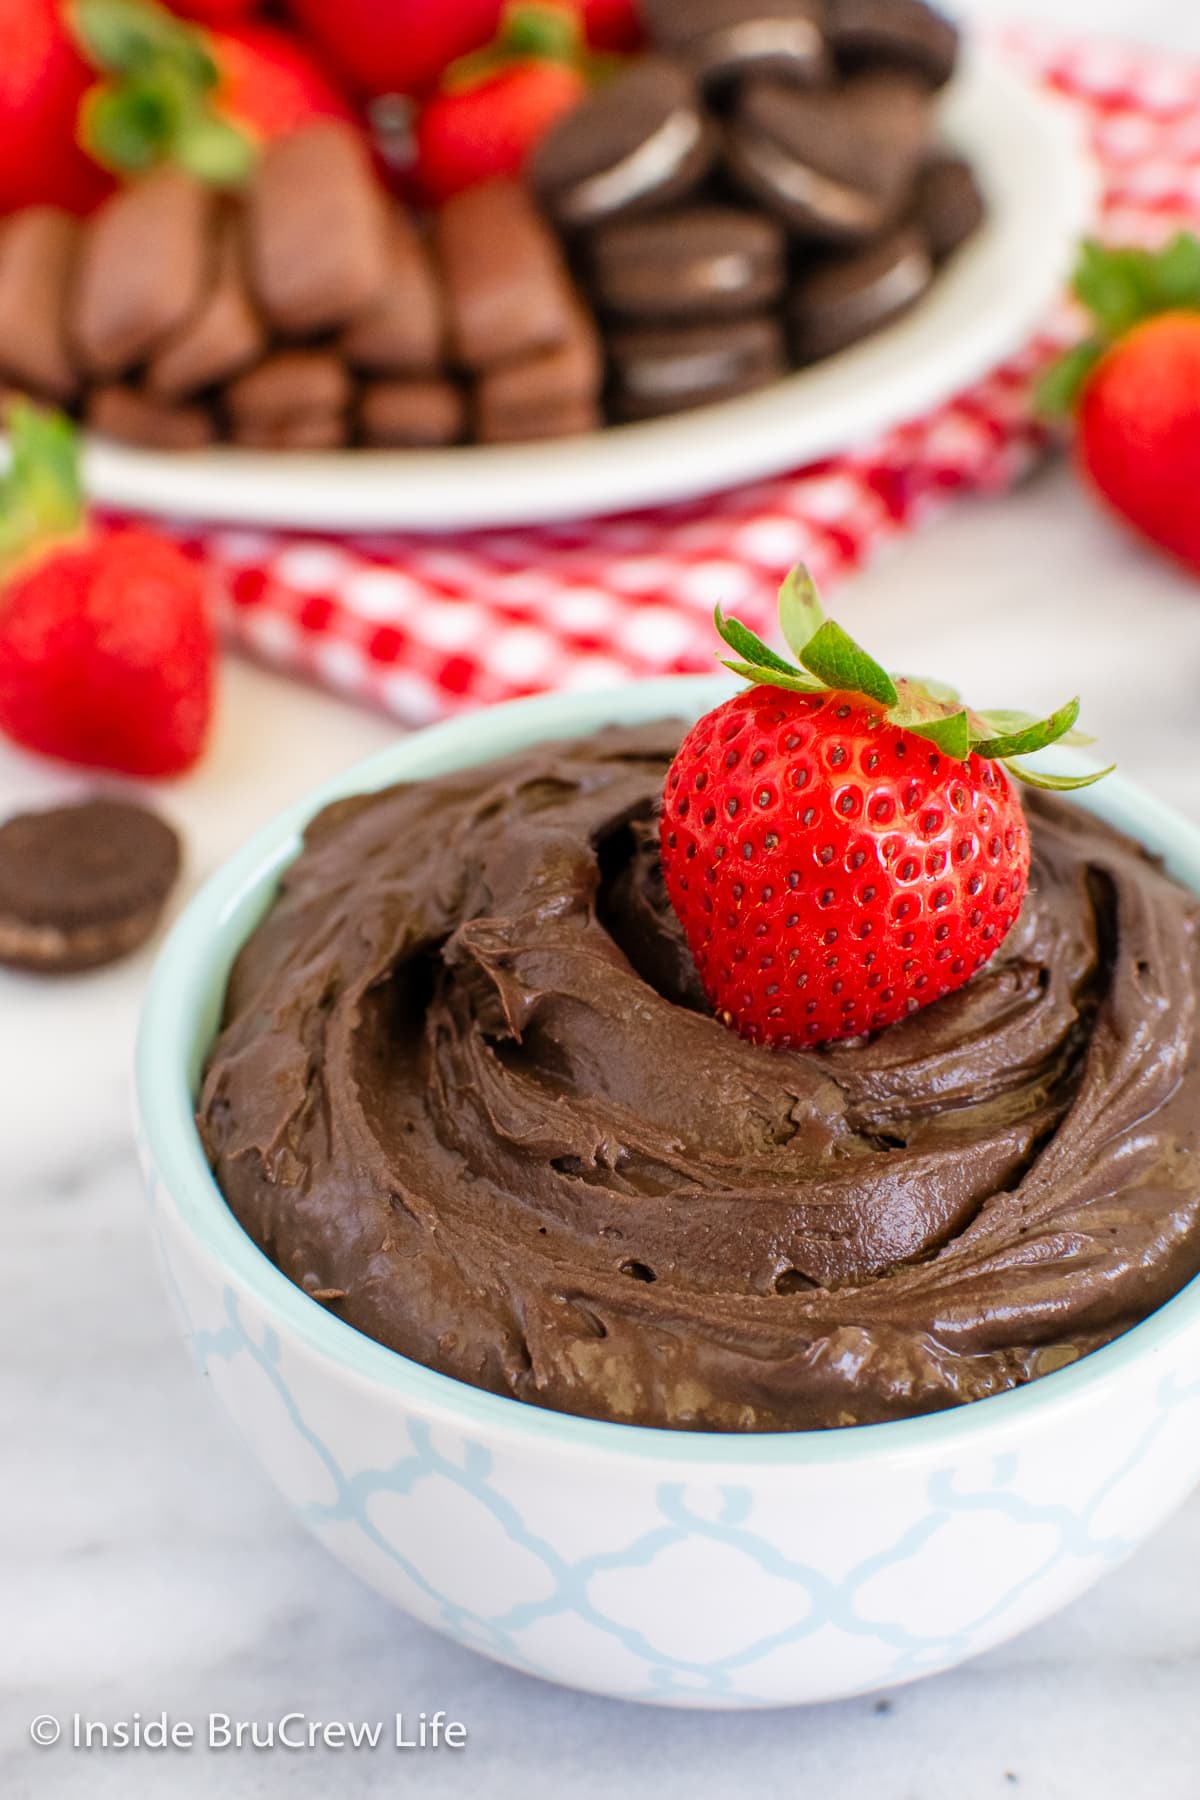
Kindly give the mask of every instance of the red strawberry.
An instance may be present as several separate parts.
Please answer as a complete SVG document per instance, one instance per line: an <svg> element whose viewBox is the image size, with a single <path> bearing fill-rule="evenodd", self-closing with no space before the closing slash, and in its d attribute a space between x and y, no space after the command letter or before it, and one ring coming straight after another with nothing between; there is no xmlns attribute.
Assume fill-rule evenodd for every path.
<svg viewBox="0 0 1200 1800"><path fill-rule="evenodd" d="M266 24L246 23L208 32L146 0L74 0L71 21L89 62L106 77L86 96L81 123L82 140L104 166L128 175L169 159L216 183L237 183L250 172L257 143L292 132L318 118L353 118L349 102L328 77L314 53L296 37Z"/></svg>
<svg viewBox="0 0 1200 1800"><path fill-rule="evenodd" d="M169 10L181 16L208 26L221 27L239 23L261 10L260 0L166 0Z"/></svg>
<svg viewBox="0 0 1200 1800"><path fill-rule="evenodd" d="M367 95L390 93L418 94L430 87L453 61L491 40L497 30L504 0L289 0L289 9L347 84Z"/></svg>
<svg viewBox="0 0 1200 1800"><path fill-rule="evenodd" d="M148 777L177 775L195 764L206 742L213 704L215 645L200 569L170 542L143 529L82 536L74 430L65 419L18 405L9 414L13 464L0 497L0 567L9 570L0 590L0 730L30 749L73 762Z"/></svg>
<svg viewBox="0 0 1200 1800"><path fill-rule="evenodd" d="M637 50L644 41L644 31L636 0L570 0L571 4L581 15L588 44L597 50L618 53L627 53Z"/></svg>
<svg viewBox="0 0 1200 1800"><path fill-rule="evenodd" d="M1041 398L1048 411L1077 407L1076 455L1082 470L1114 510L1150 540L1200 572L1200 246L1200 239L1183 233L1157 254L1135 249L1107 250L1095 243L1085 244L1075 279L1075 291L1094 316L1097 330L1054 369L1042 385Z"/></svg>
<svg viewBox="0 0 1200 1800"><path fill-rule="evenodd" d="M0 0L0 215L31 204L51 203L81 214L91 209L112 187L111 178L77 145L75 134L79 105L92 77L64 25L59 0Z"/></svg>
<svg viewBox="0 0 1200 1800"><path fill-rule="evenodd" d="M686 737L666 778L661 819L662 864L666 885L714 1011L749 1041L795 1049L882 1028L963 985L994 954L1019 913L1028 879L1029 843L1022 809L1008 776L1055 788L1086 785L1098 775L1072 779L1036 774L1009 759L1068 736L1079 709L1075 701L1040 723L1023 715L971 714L946 690L891 678L822 613L808 576L797 570L781 590L781 623L801 666L789 665L737 621L717 617L718 630L740 659L726 664L753 685L702 718Z"/></svg>
<svg viewBox="0 0 1200 1800"><path fill-rule="evenodd" d="M558 6L512 6L496 43L448 69L442 89L425 105L416 128L418 181L428 198L441 202L462 190L491 180L520 175L533 150L552 125L581 101L588 87L580 66L584 48L577 18Z"/></svg>

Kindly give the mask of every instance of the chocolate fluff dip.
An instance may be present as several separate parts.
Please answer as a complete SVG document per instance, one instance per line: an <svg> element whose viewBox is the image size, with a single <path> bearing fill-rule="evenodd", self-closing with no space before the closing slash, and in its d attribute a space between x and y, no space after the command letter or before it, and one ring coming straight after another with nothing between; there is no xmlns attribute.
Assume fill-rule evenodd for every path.
<svg viewBox="0 0 1200 1800"><path fill-rule="evenodd" d="M635 1424L721 1431L775 1431L853 1425L935 1411L1009 1389L1070 1363L1132 1327L1200 1270L1200 1077L1194 1051L1197 902L1138 848L1076 806L1035 796L1027 802L1034 856L1028 900L1001 950L966 987L875 1037L799 1054L747 1044L711 1017L661 881L654 810L682 726L635 727L331 806L316 819L275 903L237 958L199 1104L199 1126L215 1175L244 1229L288 1277L361 1332L453 1378L550 1409Z"/></svg>

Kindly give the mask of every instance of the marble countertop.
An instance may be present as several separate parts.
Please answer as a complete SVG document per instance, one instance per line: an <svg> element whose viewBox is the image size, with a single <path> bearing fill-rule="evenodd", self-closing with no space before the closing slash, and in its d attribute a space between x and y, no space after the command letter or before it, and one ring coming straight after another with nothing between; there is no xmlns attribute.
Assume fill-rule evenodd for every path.
<svg viewBox="0 0 1200 1800"><path fill-rule="evenodd" d="M0 1208L4 1221L4 1298L0 1312L0 1792L9 1800L138 1800L142 1796L419 1793L426 1796L593 1800L619 1789L632 1800L716 1799L744 1789L852 1800L958 1800L1023 1793L1037 1800L1101 1800L1151 1790L1158 1800L1193 1800L1200 1791L1200 1496L1116 1574L1054 1621L957 1672L878 1699L749 1718L652 1713L555 1690L488 1664L416 1626L361 1586L306 1538L227 1430L186 1360L153 1266L128 1125L128 1064L149 953L120 968L56 985L0 975ZM1089 724L1127 772L1200 821L1194 770L1200 676L1200 588L1109 527L1059 466L1004 500L968 504L840 594L844 617L886 663L935 670L997 704L1049 704L1081 691ZM228 666L216 746L198 775L162 796L188 843L187 891L279 806L393 735L389 724L236 661ZM211 1711L266 1721L294 1711L329 1720L438 1710L468 1723L468 1748L395 1760L383 1752L79 1751L30 1743L34 1715L204 1720ZM1180 0L1059 0L1064 22L1101 16L1200 49L1200 22L1182 22ZM71 792L76 782L0 747L0 814ZM1023 9L977 0L987 17Z"/></svg>

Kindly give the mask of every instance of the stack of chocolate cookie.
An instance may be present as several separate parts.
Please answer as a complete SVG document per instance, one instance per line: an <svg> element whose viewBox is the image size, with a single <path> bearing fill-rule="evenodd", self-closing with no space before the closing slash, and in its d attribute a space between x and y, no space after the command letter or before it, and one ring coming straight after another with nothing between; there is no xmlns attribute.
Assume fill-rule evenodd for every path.
<svg viewBox="0 0 1200 1800"><path fill-rule="evenodd" d="M560 243L523 184L499 183L459 196L424 228L381 188L359 135L339 123L322 123L268 146L244 196L222 196L180 171L162 168L118 193L83 225L50 208L33 208L0 224L0 385L75 408L101 434L167 450L198 448L222 439L257 449L330 449L349 444L425 446L548 437L597 428L604 364L595 324L567 269Z"/></svg>
<svg viewBox="0 0 1200 1800"><path fill-rule="evenodd" d="M849 345L894 317L927 290L939 263L977 229L984 207L969 167L935 145L932 98L953 72L958 47L954 27L920 0L660 0L642 0L655 51L593 94L550 133L534 156L534 189L565 236L604 323L613 417L641 420L747 391Z"/></svg>

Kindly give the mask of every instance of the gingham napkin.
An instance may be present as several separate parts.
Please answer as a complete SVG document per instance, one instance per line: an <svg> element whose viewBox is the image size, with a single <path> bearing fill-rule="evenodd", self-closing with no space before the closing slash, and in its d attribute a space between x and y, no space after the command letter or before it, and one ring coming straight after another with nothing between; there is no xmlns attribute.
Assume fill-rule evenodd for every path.
<svg viewBox="0 0 1200 1800"><path fill-rule="evenodd" d="M453 711L551 688L585 689L636 676L712 669L711 607L718 599L760 630L769 627L781 576L802 559L826 588L967 491L1000 490L1015 482L1045 444L1030 403L1032 381L1075 329L1066 304L1031 344L991 376L939 409L841 457L692 504L575 525L428 537L405 535L335 538L216 529L188 540L210 561L217 601L229 638L266 660L419 723ZM1200 221L1200 64L1107 42L1024 34L1003 40L1006 53L1079 110L1100 165L1104 190L1102 230L1114 240L1152 242L1177 224Z"/></svg>

